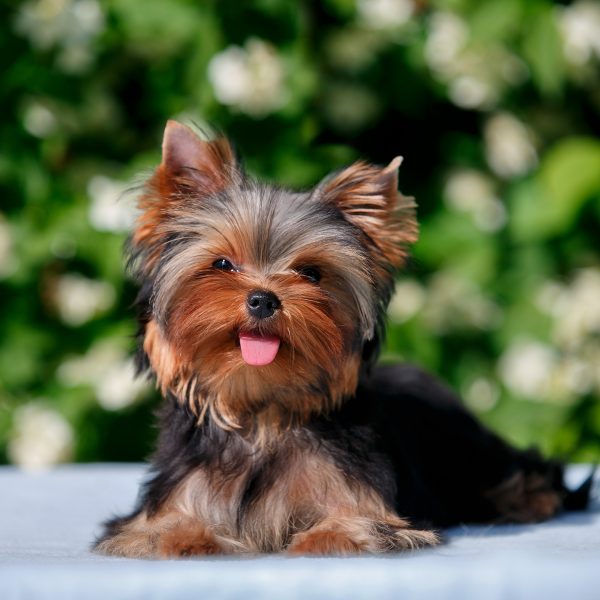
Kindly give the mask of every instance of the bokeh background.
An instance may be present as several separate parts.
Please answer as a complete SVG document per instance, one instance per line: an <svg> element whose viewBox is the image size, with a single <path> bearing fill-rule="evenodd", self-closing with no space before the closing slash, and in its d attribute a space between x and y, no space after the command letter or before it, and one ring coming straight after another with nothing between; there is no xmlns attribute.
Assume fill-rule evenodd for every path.
<svg viewBox="0 0 600 600"><path fill-rule="evenodd" d="M390 328L384 359L416 361L447 380L485 421L520 446L534 445L570 460L600 460L600 3L592 1L554 3L549 0L253 0L108 0L30 0L0 4L0 460L36 469L62 461L139 460L148 455L155 435L152 412L158 401L150 383L134 382L130 356L133 345L132 284L123 275L121 249L134 215L134 198L126 191L158 162L162 130L167 117L227 131L255 176L293 186L309 187L330 171L361 157L383 164L399 153L405 156L400 189L417 197L422 234L390 308Z"/></svg>

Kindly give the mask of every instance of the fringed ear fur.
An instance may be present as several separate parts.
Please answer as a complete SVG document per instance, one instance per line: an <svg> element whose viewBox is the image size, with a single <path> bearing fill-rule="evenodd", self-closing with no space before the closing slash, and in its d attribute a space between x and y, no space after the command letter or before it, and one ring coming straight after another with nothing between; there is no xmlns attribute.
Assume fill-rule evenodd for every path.
<svg viewBox="0 0 600 600"><path fill-rule="evenodd" d="M231 175L231 168L235 166L234 154L228 141L224 138L220 138L210 141L205 141L199 138L190 128L175 121L169 120L165 129L162 146L162 162L158 170L165 185L190 185L197 189L201 194L211 194L219 191L228 185Z"/></svg>
<svg viewBox="0 0 600 600"><path fill-rule="evenodd" d="M202 140L190 128L175 121L169 120L165 129L162 146L162 161L146 185L146 189L140 198L138 205L140 212L132 238L133 245L150 253L148 259L151 263L156 257L156 243L164 232L164 222L175 212L185 208L192 198L202 198L219 192L229 186L236 171L236 163L233 151L228 141L224 138L207 141Z"/></svg>
<svg viewBox="0 0 600 600"><path fill-rule="evenodd" d="M324 201L334 204L344 215L347 220L362 230L365 235L371 250L376 256L395 268L401 266L406 256L406 246L415 242L418 236L418 228L415 216L415 204L413 198L404 196L398 192L398 169L402 161L402 157L395 157L385 169L360 161L326 179L318 188Z"/></svg>

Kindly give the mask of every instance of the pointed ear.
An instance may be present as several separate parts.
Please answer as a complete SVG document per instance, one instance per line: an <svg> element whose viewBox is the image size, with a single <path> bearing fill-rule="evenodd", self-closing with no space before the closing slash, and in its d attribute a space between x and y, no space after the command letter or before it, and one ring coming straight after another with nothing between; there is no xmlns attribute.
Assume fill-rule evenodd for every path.
<svg viewBox="0 0 600 600"><path fill-rule="evenodd" d="M319 187L324 201L335 205L344 215L347 220L362 230L372 250L393 267L400 267L406 255L406 246L415 242L418 236L418 229L415 217L415 204L413 198L404 196L398 192L398 169L402 161L402 157L396 157L384 168L358 162L325 180Z"/></svg>
<svg viewBox="0 0 600 600"><path fill-rule="evenodd" d="M167 185L170 183L179 186L192 187L201 194L211 194L219 191L228 185L235 163L234 154L230 145L225 138L220 138L210 141L205 141L199 138L190 128L175 121L169 119L165 129L162 146L162 162L159 168Z"/></svg>
<svg viewBox="0 0 600 600"><path fill-rule="evenodd" d="M169 221L174 214L179 214L196 201L222 191L232 184L236 178L237 168L233 151L228 141L224 138L207 141L202 140L189 128L177 122L170 120L166 126L163 138L161 163L146 184L145 189L138 202L139 214L132 237L132 254L145 256L145 269L151 269L160 253L162 240L169 234Z"/></svg>

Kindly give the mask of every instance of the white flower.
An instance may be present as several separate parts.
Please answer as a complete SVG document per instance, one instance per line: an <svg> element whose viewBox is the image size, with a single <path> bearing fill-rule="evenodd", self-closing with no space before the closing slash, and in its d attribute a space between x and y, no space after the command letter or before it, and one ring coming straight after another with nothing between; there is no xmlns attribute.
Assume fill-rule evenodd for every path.
<svg viewBox="0 0 600 600"><path fill-rule="evenodd" d="M530 138L530 134L524 125L510 113L498 113L488 120L484 129L485 149L487 161L493 171L502 177L509 178L525 174L537 165L537 154Z"/></svg>
<svg viewBox="0 0 600 600"><path fill-rule="evenodd" d="M101 377L96 381L95 388L97 399L100 405L107 410L117 410L132 404L147 387L146 383L141 379L136 379L134 365L132 359L125 359L114 363L108 367Z"/></svg>
<svg viewBox="0 0 600 600"><path fill-rule="evenodd" d="M569 284L548 281L541 286L535 298L537 307L552 318L551 331L553 342L563 355L552 374L550 398L562 401L572 401L578 396L600 390L600 269L590 267L576 272Z"/></svg>
<svg viewBox="0 0 600 600"><path fill-rule="evenodd" d="M469 384L464 393L465 402L470 407L477 411L483 412L491 410L497 403L500 395L497 385L485 377L478 377Z"/></svg>
<svg viewBox="0 0 600 600"><path fill-rule="evenodd" d="M0 213L0 278L5 277L13 273L16 267L16 261L13 252L13 240L10 227Z"/></svg>
<svg viewBox="0 0 600 600"><path fill-rule="evenodd" d="M444 75L448 75L453 72L455 63L459 54L466 45L469 38L469 30L467 24L458 16L449 12L434 12L428 21L429 31L425 47L425 59L432 70Z"/></svg>
<svg viewBox="0 0 600 600"><path fill-rule="evenodd" d="M553 316L557 316L561 313L560 308L562 302L561 298L565 288L564 286L554 281L548 280L539 288L535 300L537 307L544 313Z"/></svg>
<svg viewBox="0 0 600 600"><path fill-rule="evenodd" d="M415 7L412 0L357 0L357 8L359 20L366 25L374 29L387 29L397 27L403 25L409 21L414 12Z"/></svg>
<svg viewBox="0 0 600 600"><path fill-rule="evenodd" d="M23 119L23 124L26 130L31 134L39 138L43 138L47 137L56 131L57 123L55 116L46 106L37 102L32 102L26 108Z"/></svg>
<svg viewBox="0 0 600 600"><path fill-rule="evenodd" d="M546 401L562 404L572 404L579 395L589 393L596 384L594 376L597 371L598 364L586 357L559 353L556 349L537 341L520 340L509 347L498 363L498 371L506 387L521 397L540 402Z"/></svg>
<svg viewBox="0 0 600 600"><path fill-rule="evenodd" d="M452 330L467 328L493 329L498 323L501 316L500 308L492 301L484 296L474 283L452 273L440 271L432 277L426 293L426 300L423 310L423 316L428 326L441 333Z"/></svg>
<svg viewBox="0 0 600 600"><path fill-rule="evenodd" d="M261 40L249 39L243 48L238 46L230 46L212 58L208 67L208 77L212 85L217 99L223 104L234 107L254 117L260 117L275 111L282 107L287 102L287 95L284 83L285 75L284 66L274 47Z"/></svg>
<svg viewBox="0 0 600 600"><path fill-rule="evenodd" d="M574 356L565 356L554 373L555 377L555 390L558 391L564 390L564 395L571 393L578 395L589 393L592 389L594 381L594 366L583 360Z"/></svg>
<svg viewBox="0 0 600 600"><path fill-rule="evenodd" d="M85 72L92 64L94 60L94 54L91 47L85 44L75 44L72 46L67 46L58 54L56 62L59 69L66 73L73 74L77 74Z"/></svg>
<svg viewBox="0 0 600 600"><path fill-rule="evenodd" d="M500 377L505 385L516 394L530 399L542 401L548 395L552 373L558 362L557 353L551 347L536 341L525 341L521 340L512 344L500 359L498 367Z"/></svg>
<svg viewBox="0 0 600 600"><path fill-rule="evenodd" d="M492 180L479 171L463 169L451 174L446 183L444 194L447 204L455 210L471 214L476 225L483 231L492 232L499 230L506 224L507 214L504 206L494 194L494 184Z"/></svg>
<svg viewBox="0 0 600 600"><path fill-rule="evenodd" d="M113 305L115 298L115 291L113 286L108 282L92 280L75 273L62 275L58 280L56 287L54 300L58 311L63 321L71 326L78 326L88 321L99 313L106 311Z"/></svg>
<svg viewBox="0 0 600 600"><path fill-rule="evenodd" d="M87 190L91 200L89 211L89 221L95 229L100 231L123 232L130 230L135 219L136 209L132 197L126 194L127 187L125 183L111 179L107 177L98 175L91 178Z"/></svg>
<svg viewBox="0 0 600 600"><path fill-rule="evenodd" d="M582 65L591 60L593 56L600 59L600 5L596 2L580 1L560 10L558 18L564 41L564 47L565 55L570 62L576 65Z"/></svg>
<svg viewBox="0 0 600 600"><path fill-rule="evenodd" d="M22 5L15 22L15 29L30 40L33 45L43 50L58 48L57 64L65 71L75 73L81 72L90 66L93 60L91 43L104 28L104 17L100 3L96 0L30 0Z"/></svg>
<svg viewBox="0 0 600 600"><path fill-rule="evenodd" d="M538 293L537 302L539 308L554 318L553 333L554 340L560 347L571 351L576 350L587 338L600 335L600 270L594 268L580 269L576 274L571 285L566 286L553 282L546 283Z"/></svg>
<svg viewBox="0 0 600 600"><path fill-rule="evenodd" d="M458 16L449 12L439 11L433 13L428 22L428 34L424 50L425 61L437 79L446 84L449 98L455 105L468 109L488 110L496 104L502 92L507 86L520 83L528 76L527 65L501 44L490 42L483 44L471 38L468 24Z"/></svg>
<svg viewBox="0 0 600 600"><path fill-rule="evenodd" d="M66 386L89 385L94 389L98 403L107 410L117 410L125 407L136 401L148 388L148 382L135 376L133 362L121 348L110 341L99 342L90 349L86 355L71 358L62 363L57 372L57 377Z"/></svg>
<svg viewBox="0 0 600 600"><path fill-rule="evenodd" d="M395 293L391 300L388 313L391 319L397 323L401 323L408 320L418 312L424 304L425 300L425 292L422 286L417 282L408 278L397 283Z"/></svg>
<svg viewBox="0 0 600 600"><path fill-rule="evenodd" d="M473 74L468 75L461 75L450 82L448 94L451 101L458 106L469 109L482 108L492 105L497 96L496 89L490 85L490 82L484 80Z"/></svg>
<svg viewBox="0 0 600 600"><path fill-rule="evenodd" d="M40 403L36 402L21 406L15 410L14 415L13 435L8 445L8 454L11 461L25 469L32 470L39 470L61 462L67 461L72 457L73 433L71 426L59 413L44 406Z"/></svg>

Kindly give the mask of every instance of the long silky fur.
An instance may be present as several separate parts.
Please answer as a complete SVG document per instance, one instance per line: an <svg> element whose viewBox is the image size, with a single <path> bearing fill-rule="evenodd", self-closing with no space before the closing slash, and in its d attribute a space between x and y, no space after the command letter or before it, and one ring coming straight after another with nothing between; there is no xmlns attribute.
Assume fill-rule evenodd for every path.
<svg viewBox="0 0 600 600"><path fill-rule="evenodd" d="M330 176L310 192L295 192L258 183L242 172L226 139L204 142L182 125L169 122L163 143L163 162L147 182L140 198L140 217L129 243L129 266L140 287L136 302L139 327L136 361L138 372L152 376L166 399L159 417L160 435L150 474L133 513L108 521L94 548L101 553L134 557L162 557L245 552L278 552L326 554L407 550L438 543L436 532L414 526L438 527L471 521L535 521L549 518L563 508L584 507L590 484L573 493L565 488L561 463L514 449L479 424L450 390L412 366L374 367L384 331L385 311L394 289L394 276L405 262L407 246L417 238L413 201L397 193L398 158L383 168L360 162ZM243 364L237 340L240 330L279 336L282 345L273 363L257 368ZM277 295L281 306L273 317L260 322L246 310L246 297L258 288ZM320 269L321 281L308 281L301 273L305 265ZM217 271L213 265L220 257L231 261L233 272Z"/></svg>

